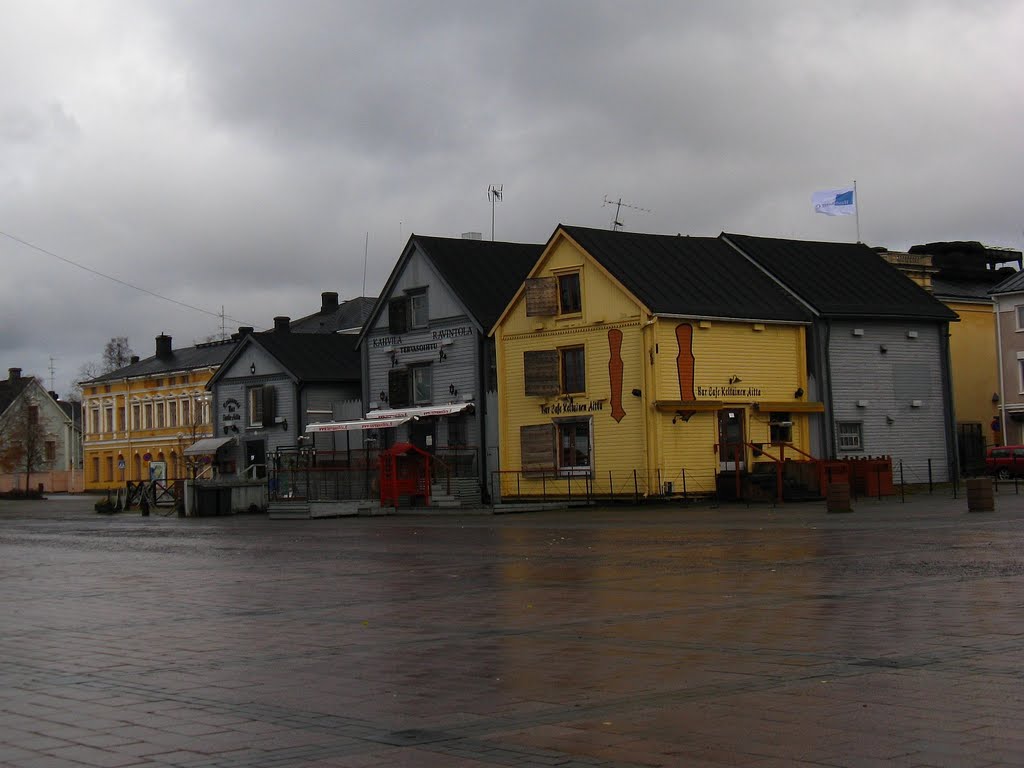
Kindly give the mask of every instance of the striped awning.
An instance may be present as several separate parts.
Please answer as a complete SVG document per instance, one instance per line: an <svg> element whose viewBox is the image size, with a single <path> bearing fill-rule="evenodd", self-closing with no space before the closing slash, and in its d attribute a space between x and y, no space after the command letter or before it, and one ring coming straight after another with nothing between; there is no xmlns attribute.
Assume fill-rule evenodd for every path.
<svg viewBox="0 0 1024 768"><path fill-rule="evenodd" d="M411 416L397 418L363 419L344 421L311 423L307 425L304 432L308 433L339 432L396 427L411 420Z"/></svg>

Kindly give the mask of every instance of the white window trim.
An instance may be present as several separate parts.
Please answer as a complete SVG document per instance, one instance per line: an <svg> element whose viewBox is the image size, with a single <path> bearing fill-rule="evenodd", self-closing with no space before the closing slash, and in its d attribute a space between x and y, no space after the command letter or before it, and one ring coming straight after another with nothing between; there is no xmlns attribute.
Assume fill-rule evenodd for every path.
<svg viewBox="0 0 1024 768"><path fill-rule="evenodd" d="M559 475L565 477L586 477L591 476L594 470L595 461L594 430L593 417L578 417L555 420L556 461L556 470ZM589 465L583 466L578 465L566 466L561 465L562 449L560 437L560 430L562 425L582 423L586 421L588 428Z"/></svg>
<svg viewBox="0 0 1024 768"><path fill-rule="evenodd" d="M863 422L859 421L836 421L836 445L837 451L848 452L864 452ZM842 445L842 427L846 425L857 426L857 436L858 446L854 448Z"/></svg>
<svg viewBox="0 0 1024 768"><path fill-rule="evenodd" d="M1022 313L1024 310L1024 304L1018 304L1013 306L1013 311L1015 319L1015 332L1024 332L1024 325L1021 321Z"/></svg>

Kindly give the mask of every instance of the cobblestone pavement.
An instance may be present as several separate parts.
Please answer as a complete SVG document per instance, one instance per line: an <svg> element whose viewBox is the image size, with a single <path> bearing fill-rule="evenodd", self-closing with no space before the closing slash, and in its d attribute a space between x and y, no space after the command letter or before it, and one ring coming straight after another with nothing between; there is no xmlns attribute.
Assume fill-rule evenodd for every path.
<svg viewBox="0 0 1024 768"><path fill-rule="evenodd" d="M1024 766L1024 526L1024 496L999 493L996 512L968 514L962 498L914 496L905 503L864 501L849 515L827 515L821 503L778 507L621 507L495 516L386 517L299 521L250 516L210 519L95 515L87 498L0 504L0 765L16 767L147 766L195 768L583 766Z"/></svg>

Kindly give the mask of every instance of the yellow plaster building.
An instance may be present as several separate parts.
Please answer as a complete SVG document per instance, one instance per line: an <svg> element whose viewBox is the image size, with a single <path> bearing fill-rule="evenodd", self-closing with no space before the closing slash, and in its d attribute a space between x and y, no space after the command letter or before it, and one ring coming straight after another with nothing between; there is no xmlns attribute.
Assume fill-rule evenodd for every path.
<svg viewBox="0 0 1024 768"><path fill-rule="evenodd" d="M210 395L205 386L235 345L235 341L217 342L173 350L170 336L162 335L156 338L156 355L143 360L136 358L126 367L83 383L84 471L86 491L104 491L124 487L125 483L154 479L184 479L183 451L197 440L213 436L210 409Z"/></svg>
<svg viewBox="0 0 1024 768"><path fill-rule="evenodd" d="M744 496L758 477L774 495L777 460L806 458L811 440L809 420L824 407L807 399L806 330L809 319L805 308L721 239L648 235L559 226L539 260L494 327L499 378L500 490L503 497L520 496L710 494L744 483Z"/></svg>

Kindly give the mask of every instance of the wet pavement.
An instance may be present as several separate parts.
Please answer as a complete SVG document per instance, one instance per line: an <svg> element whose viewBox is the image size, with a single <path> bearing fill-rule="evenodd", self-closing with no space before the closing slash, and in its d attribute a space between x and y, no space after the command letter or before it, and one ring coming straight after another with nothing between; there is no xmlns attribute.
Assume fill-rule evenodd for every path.
<svg viewBox="0 0 1024 768"><path fill-rule="evenodd" d="M1024 497L1002 492L993 513L967 513L965 500L923 495L896 502L862 501L851 515L826 515L822 503L773 507L615 507L513 515L273 520L256 516L208 519L94 515L89 498L0 504L0 763L4 766L179 766L193 768L584 766L1024 766Z"/></svg>

